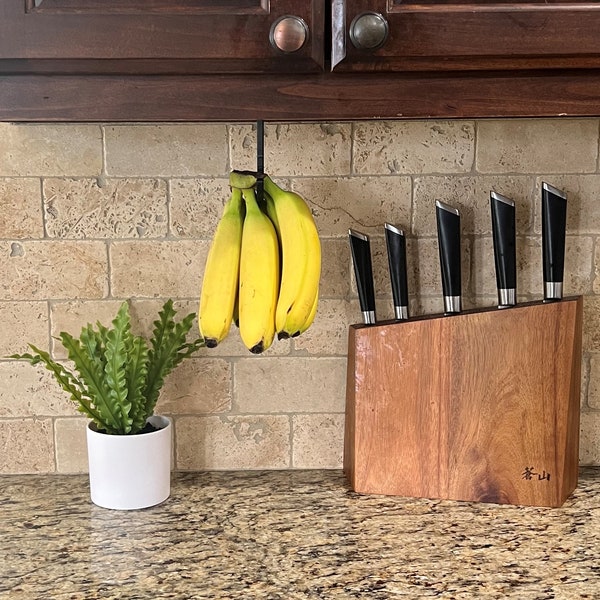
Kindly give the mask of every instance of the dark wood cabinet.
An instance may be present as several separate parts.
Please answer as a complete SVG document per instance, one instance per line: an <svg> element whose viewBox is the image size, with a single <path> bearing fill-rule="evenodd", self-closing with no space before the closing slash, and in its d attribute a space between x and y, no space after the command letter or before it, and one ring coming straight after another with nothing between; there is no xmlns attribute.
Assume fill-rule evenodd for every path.
<svg viewBox="0 0 600 600"><path fill-rule="evenodd" d="M352 30L360 16L372 12L380 14L388 25L388 36L382 46L374 50L357 48L348 35L346 45L346 58L336 66L336 70L357 72L414 71L547 69L600 67L600 3L548 0L512 1L500 0L346 0L346 30Z"/></svg>
<svg viewBox="0 0 600 600"><path fill-rule="evenodd" d="M161 0L0 0L0 121L162 121L321 120L527 116L595 116L600 114L600 52L597 41L600 24L600 3L545 0L522 2L497 0Z"/></svg>
<svg viewBox="0 0 600 600"><path fill-rule="evenodd" d="M324 57L323 43L324 5L306 0L1 0L0 5L0 73L10 73L177 74L281 72L313 72L322 70ZM295 52L282 52L272 42L272 26L286 16L304 28L305 41Z"/></svg>

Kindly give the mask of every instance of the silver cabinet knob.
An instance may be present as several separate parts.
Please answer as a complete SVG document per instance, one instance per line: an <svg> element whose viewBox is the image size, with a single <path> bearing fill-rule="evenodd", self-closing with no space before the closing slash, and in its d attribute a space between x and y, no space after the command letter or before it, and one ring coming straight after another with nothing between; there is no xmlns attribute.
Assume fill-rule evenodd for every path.
<svg viewBox="0 0 600 600"><path fill-rule="evenodd" d="M292 53L301 49L307 41L309 33L309 29L304 20L299 17L290 15L286 15L277 19L271 26L269 39L272 46L278 50L285 53Z"/></svg>
<svg viewBox="0 0 600 600"><path fill-rule="evenodd" d="M351 23L349 31L350 38L353 44L357 49L366 50L374 50L381 47L387 39L389 31L388 21L380 13L372 12L365 12L356 16Z"/></svg>

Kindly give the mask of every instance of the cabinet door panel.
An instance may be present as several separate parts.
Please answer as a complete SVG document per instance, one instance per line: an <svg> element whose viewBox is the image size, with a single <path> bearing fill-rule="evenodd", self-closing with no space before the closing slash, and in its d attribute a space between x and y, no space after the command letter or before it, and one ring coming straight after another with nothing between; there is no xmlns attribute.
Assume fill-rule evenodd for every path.
<svg viewBox="0 0 600 600"><path fill-rule="evenodd" d="M342 71L396 71L409 70L557 68L592 67L600 66L600 46L597 41L600 28L600 2L583 3L566 0L535 0L524 2L499 0L347 0L346 5L346 58L334 69ZM388 38L380 48L373 50L359 50L353 45L349 33L353 21L357 16L370 11L379 13L388 23Z"/></svg>
<svg viewBox="0 0 600 600"><path fill-rule="evenodd" d="M322 70L323 60L324 8L308 0L90 0L1 0L0 5L0 72L74 72L107 73L194 73L279 72L283 71L312 72ZM284 15L296 15L306 26L307 34L305 44L295 52L283 53L270 43L271 25Z"/></svg>

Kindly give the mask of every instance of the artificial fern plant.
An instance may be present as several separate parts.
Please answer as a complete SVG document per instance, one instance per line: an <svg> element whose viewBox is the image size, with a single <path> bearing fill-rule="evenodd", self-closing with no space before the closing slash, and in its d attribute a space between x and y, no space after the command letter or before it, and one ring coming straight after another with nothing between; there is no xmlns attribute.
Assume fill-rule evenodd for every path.
<svg viewBox="0 0 600 600"><path fill-rule="evenodd" d="M132 334L128 302L122 304L110 328L105 327L98 322L95 330L90 323L83 328L78 340L66 332L60 332L60 339L75 367L75 372L71 372L63 365L53 360L48 353L28 344L35 354L14 354L11 358L24 359L35 365L42 362L78 406L78 410L92 419L98 429L109 434L124 435L140 433L144 428L147 420L153 413L164 379L180 362L189 357L204 344L201 338L188 344L186 337L192 326L196 314L192 313L176 323L174 318L176 314L172 300L167 300L159 314L159 319L155 321L150 344L142 337Z"/></svg>

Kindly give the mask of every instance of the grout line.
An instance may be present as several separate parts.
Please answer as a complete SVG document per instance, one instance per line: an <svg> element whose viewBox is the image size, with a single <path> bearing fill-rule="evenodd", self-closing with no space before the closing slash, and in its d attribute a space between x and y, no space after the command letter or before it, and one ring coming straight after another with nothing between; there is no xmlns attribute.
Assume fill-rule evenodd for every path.
<svg viewBox="0 0 600 600"><path fill-rule="evenodd" d="M101 140L102 163L101 170L101 174L100 178L108 177L107 170L107 160L106 137L105 124L100 124Z"/></svg>

